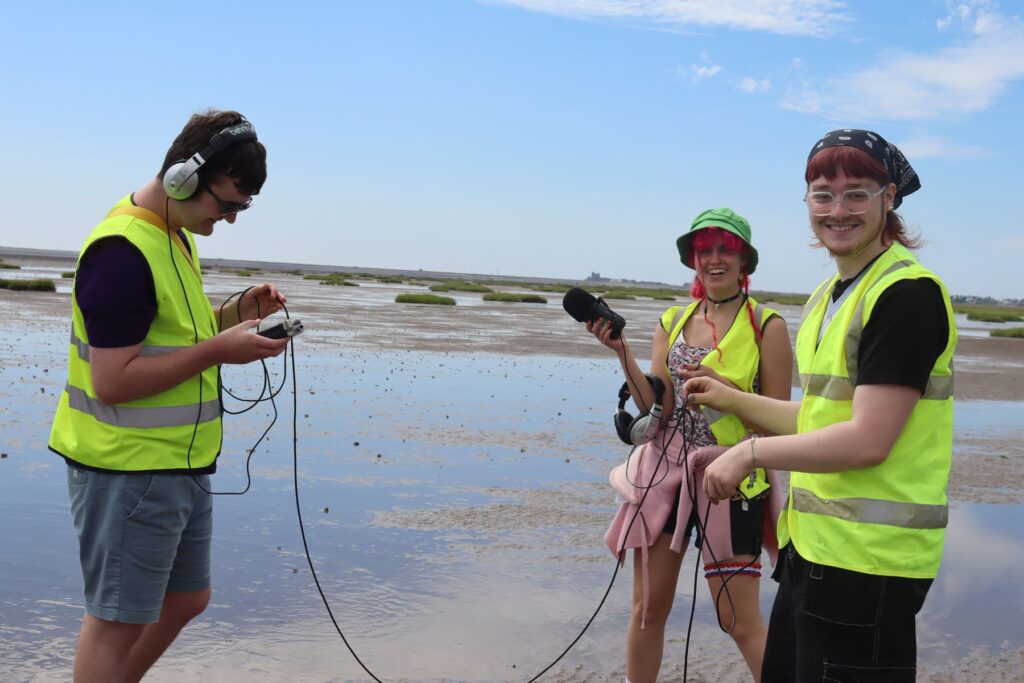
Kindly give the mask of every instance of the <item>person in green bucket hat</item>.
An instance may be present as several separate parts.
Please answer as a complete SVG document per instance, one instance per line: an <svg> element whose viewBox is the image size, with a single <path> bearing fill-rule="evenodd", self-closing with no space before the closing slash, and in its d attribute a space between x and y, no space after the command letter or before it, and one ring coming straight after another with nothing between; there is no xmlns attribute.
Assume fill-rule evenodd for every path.
<svg viewBox="0 0 1024 683"><path fill-rule="evenodd" d="M610 481L623 500L604 538L611 552L623 562L628 548L634 549L633 609L627 632L627 680L633 683L656 681L661 665L667 620L673 604L683 555L695 528L705 574L721 627L733 638L755 680L759 679L768 628L758 606L762 548L775 560L775 527L781 505L781 489L773 473L759 472L757 490L764 495L752 500L738 498L712 507L701 486L703 467L729 447L751 437L754 429L733 416L686 403L682 389L688 378L709 376L740 390L789 400L793 357L785 322L776 311L758 303L748 295L749 277L759 262L748 221L728 207L702 211L676 242L682 263L695 271L689 304L669 307L661 316L654 332L650 376L642 372L624 333L613 339L611 326L600 321L586 324L589 332L618 355L626 378L626 386L639 410L647 412L660 401L663 417L635 443L639 445L626 463L611 471ZM656 397L658 383L669 390Z"/></svg>
<svg viewBox="0 0 1024 683"><path fill-rule="evenodd" d="M746 246L747 258L744 272L749 276L755 271L758 261L758 254L751 242L751 229L747 220L729 208L708 209L697 216L694 220L689 231L677 239L676 243L682 263L693 269L692 255L689 247L692 239L702 230L710 228L716 228L730 233L741 239Z"/></svg>

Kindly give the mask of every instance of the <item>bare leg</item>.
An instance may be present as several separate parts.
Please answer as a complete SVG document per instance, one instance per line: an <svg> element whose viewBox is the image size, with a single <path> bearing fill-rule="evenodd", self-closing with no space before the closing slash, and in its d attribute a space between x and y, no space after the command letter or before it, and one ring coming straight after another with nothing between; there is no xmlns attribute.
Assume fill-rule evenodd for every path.
<svg viewBox="0 0 1024 683"><path fill-rule="evenodd" d="M142 634L144 625L109 621L86 614L83 619L75 657L73 679L76 683L106 683L123 681L127 668L128 653Z"/></svg>
<svg viewBox="0 0 1024 683"><path fill-rule="evenodd" d="M678 576L683 556L670 549L672 537L667 534L660 534L649 550L649 601L644 628L640 628L643 611L643 579L641 555L639 550L634 550L634 572L632 612L627 634L627 679L633 683L653 683L657 678L662 659L666 624L672 608Z"/></svg>
<svg viewBox="0 0 1024 683"><path fill-rule="evenodd" d="M712 600L718 600L718 611L722 626L732 629L730 634L739 649L751 671L754 681L759 683L767 636L767 627L760 610L759 599L759 590L760 582L757 577L737 575L729 580L726 589L719 592L724 580L730 575L708 577L708 584ZM749 555L741 555L723 561L723 563L745 563L754 558Z"/></svg>
<svg viewBox="0 0 1024 683"><path fill-rule="evenodd" d="M189 621L203 611L208 603L212 592L209 588L202 591L167 593L164 598L159 621L145 625L141 635L136 641L128 654L125 681L133 683L139 681L171 644Z"/></svg>

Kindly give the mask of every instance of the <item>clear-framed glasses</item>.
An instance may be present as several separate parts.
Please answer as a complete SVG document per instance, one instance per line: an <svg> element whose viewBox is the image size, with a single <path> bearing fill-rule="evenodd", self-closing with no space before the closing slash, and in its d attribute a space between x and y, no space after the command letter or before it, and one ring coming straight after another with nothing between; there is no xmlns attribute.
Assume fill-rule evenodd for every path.
<svg viewBox="0 0 1024 683"><path fill-rule="evenodd" d="M808 192L803 199L814 216L828 216L835 208L837 203L841 203L848 213L856 215L865 213L868 209L871 200L883 193L887 186L883 186L874 193L864 189L852 189L844 191L838 199L833 193L826 191L820 191Z"/></svg>
<svg viewBox="0 0 1024 683"><path fill-rule="evenodd" d="M225 215L234 214L248 209L252 203L252 197L242 203L227 202L218 197L211 188L207 187L203 187L218 203L221 215Z"/></svg>

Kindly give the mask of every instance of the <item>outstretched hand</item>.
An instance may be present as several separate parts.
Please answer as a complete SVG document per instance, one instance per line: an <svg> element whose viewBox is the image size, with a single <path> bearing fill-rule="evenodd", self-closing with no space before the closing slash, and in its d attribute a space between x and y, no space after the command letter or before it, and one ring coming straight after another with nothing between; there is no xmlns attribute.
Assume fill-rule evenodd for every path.
<svg viewBox="0 0 1024 683"><path fill-rule="evenodd" d="M704 491L710 500L715 503L724 500L728 500L737 494L738 487L744 478L750 474L751 468L751 445L744 441L727 450L711 462L704 471L703 484Z"/></svg>
<svg viewBox="0 0 1024 683"><path fill-rule="evenodd" d="M717 377L717 373L714 378L710 375L696 376L686 381L683 388L687 403L705 405L722 412L732 413L734 398L742 393L730 383Z"/></svg>

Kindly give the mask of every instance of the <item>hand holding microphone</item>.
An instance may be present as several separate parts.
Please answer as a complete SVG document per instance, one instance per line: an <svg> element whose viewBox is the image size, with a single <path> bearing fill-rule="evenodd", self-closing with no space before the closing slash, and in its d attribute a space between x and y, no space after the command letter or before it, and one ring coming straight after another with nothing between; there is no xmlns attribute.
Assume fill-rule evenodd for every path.
<svg viewBox="0 0 1024 683"><path fill-rule="evenodd" d="M610 309L602 298L595 297L581 288L576 287L569 290L563 298L563 307L569 315L579 322L595 323L599 321L603 321L611 326L611 332L608 336L612 339L619 339L622 331L626 324L625 319ZM594 332L593 325L588 325L588 330Z"/></svg>

